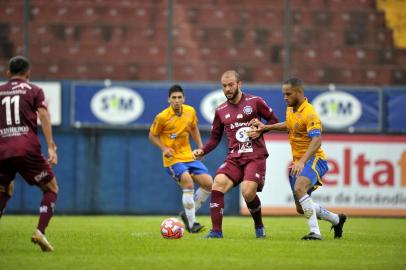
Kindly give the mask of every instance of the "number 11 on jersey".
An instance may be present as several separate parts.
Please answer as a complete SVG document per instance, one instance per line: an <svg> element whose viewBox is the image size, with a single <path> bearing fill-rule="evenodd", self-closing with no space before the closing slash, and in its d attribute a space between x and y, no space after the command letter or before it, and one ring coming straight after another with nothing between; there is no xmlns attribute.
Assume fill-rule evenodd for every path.
<svg viewBox="0 0 406 270"><path fill-rule="evenodd" d="M20 96L17 95L12 97L8 96L3 98L1 102L2 105L5 105L6 115L6 121L7 125L12 125L13 123L11 113L11 106L13 103L14 107L14 120L15 124L20 124L19 105Z"/></svg>

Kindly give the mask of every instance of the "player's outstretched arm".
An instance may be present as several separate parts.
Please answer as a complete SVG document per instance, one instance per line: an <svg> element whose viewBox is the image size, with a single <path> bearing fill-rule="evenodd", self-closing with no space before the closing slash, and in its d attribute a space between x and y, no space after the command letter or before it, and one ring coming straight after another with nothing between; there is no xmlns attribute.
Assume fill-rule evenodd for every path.
<svg viewBox="0 0 406 270"><path fill-rule="evenodd" d="M193 139L196 144L196 145L198 148L202 148L203 146L202 140L201 137L200 132L197 126L193 127L195 128L191 128L190 133Z"/></svg>
<svg viewBox="0 0 406 270"><path fill-rule="evenodd" d="M47 143L48 149L48 161L49 161L51 165L56 165L58 162L57 152L57 147L53 140L52 128L51 123L50 116L48 111L46 108L40 107L37 111L39 119L40 119L42 129Z"/></svg>
<svg viewBox="0 0 406 270"><path fill-rule="evenodd" d="M277 131L287 131L287 127L286 122L281 122L269 125L266 125L262 123L259 119L255 118L249 122L249 126L254 127L258 130L256 131L266 132L274 130Z"/></svg>

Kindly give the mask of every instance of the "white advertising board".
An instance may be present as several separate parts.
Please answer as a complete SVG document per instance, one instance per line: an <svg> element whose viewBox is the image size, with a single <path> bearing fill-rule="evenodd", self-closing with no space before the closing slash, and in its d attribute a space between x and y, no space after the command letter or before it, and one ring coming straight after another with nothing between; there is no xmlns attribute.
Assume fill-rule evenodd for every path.
<svg viewBox="0 0 406 270"><path fill-rule="evenodd" d="M62 117L61 94L62 96L61 83L59 82L41 82L33 81L32 83L43 89L43 90L45 97L45 101L46 101L51 118L51 124L54 126L61 125L62 121ZM5 83L4 81L0 81L0 84ZM39 121L38 119L38 123L40 123Z"/></svg>
<svg viewBox="0 0 406 270"><path fill-rule="evenodd" d="M372 216L406 216L406 136L360 135L323 135L322 147L328 157L329 171L323 178L323 186L312 193L313 200L323 206L336 212L343 212L351 215ZM286 135L275 134L266 137L266 143L270 155L267 160L266 184L263 191L259 194L262 204L262 210L264 214L275 214L288 215L296 213L293 199L288 179L288 166L291 161L291 150ZM241 197L241 210L242 214L249 214L244 201Z"/></svg>
<svg viewBox="0 0 406 270"><path fill-rule="evenodd" d="M43 89L45 97L45 98L51 118L51 124L54 125L61 125L62 121L62 117L61 116L62 112L61 99L61 83L59 82L35 82L35 81L31 83L33 83L39 87Z"/></svg>

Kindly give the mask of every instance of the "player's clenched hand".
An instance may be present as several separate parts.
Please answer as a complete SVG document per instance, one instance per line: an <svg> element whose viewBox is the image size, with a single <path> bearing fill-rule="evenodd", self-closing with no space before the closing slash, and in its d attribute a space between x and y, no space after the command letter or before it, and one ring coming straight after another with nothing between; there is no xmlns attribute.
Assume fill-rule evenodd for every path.
<svg viewBox="0 0 406 270"><path fill-rule="evenodd" d="M261 123L262 125L261 121L260 121L256 118L252 118L254 119L251 119L248 125L248 126L253 127L258 127Z"/></svg>
<svg viewBox="0 0 406 270"><path fill-rule="evenodd" d="M251 126L251 128L248 132L247 130L247 135L252 139L256 139L260 137L262 133L259 129L254 126Z"/></svg>
<svg viewBox="0 0 406 270"><path fill-rule="evenodd" d="M53 167L53 165L57 165L58 161L57 152L56 153L57 149L57 146L54 144L53 144L49 147L48 148L48 161Z"/></svg>
<svg viewBox="0 0 406 270"><path fill-rule="evenodd" d="M201 149L196 149L191 153L193 153L193 157L195 160L199 160L203 159L204 155L204 151Z"/></svg>
<svg viewBox="0 0 406 270"><path fill-rule="evenodd" d="M304 167L304 163L300 161L299 161L295 163L294 163L288 167L290 170L290 175L295 176L300 176L300 175L302 172Z"/></svg>
<svg viewBox="0 0 406 270"><path fill-rule="evenodd" d="M165 148L163 151L163 153L166 158L170 158L173 157L174 151L172 148Z"/></svg>

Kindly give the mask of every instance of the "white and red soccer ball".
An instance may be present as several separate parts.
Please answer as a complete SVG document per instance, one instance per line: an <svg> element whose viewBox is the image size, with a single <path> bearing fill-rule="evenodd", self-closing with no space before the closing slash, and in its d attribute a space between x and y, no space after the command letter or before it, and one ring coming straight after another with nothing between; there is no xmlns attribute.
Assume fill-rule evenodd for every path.
<svg viewBox="0 0 406 270"><path fill-rule="evenodd" d="M173 217L171 217L166 219L161 223L160 228L161 234L163 238L170 239L180 239L184 234L184 230L185 230L183 222Z"/></svg>

